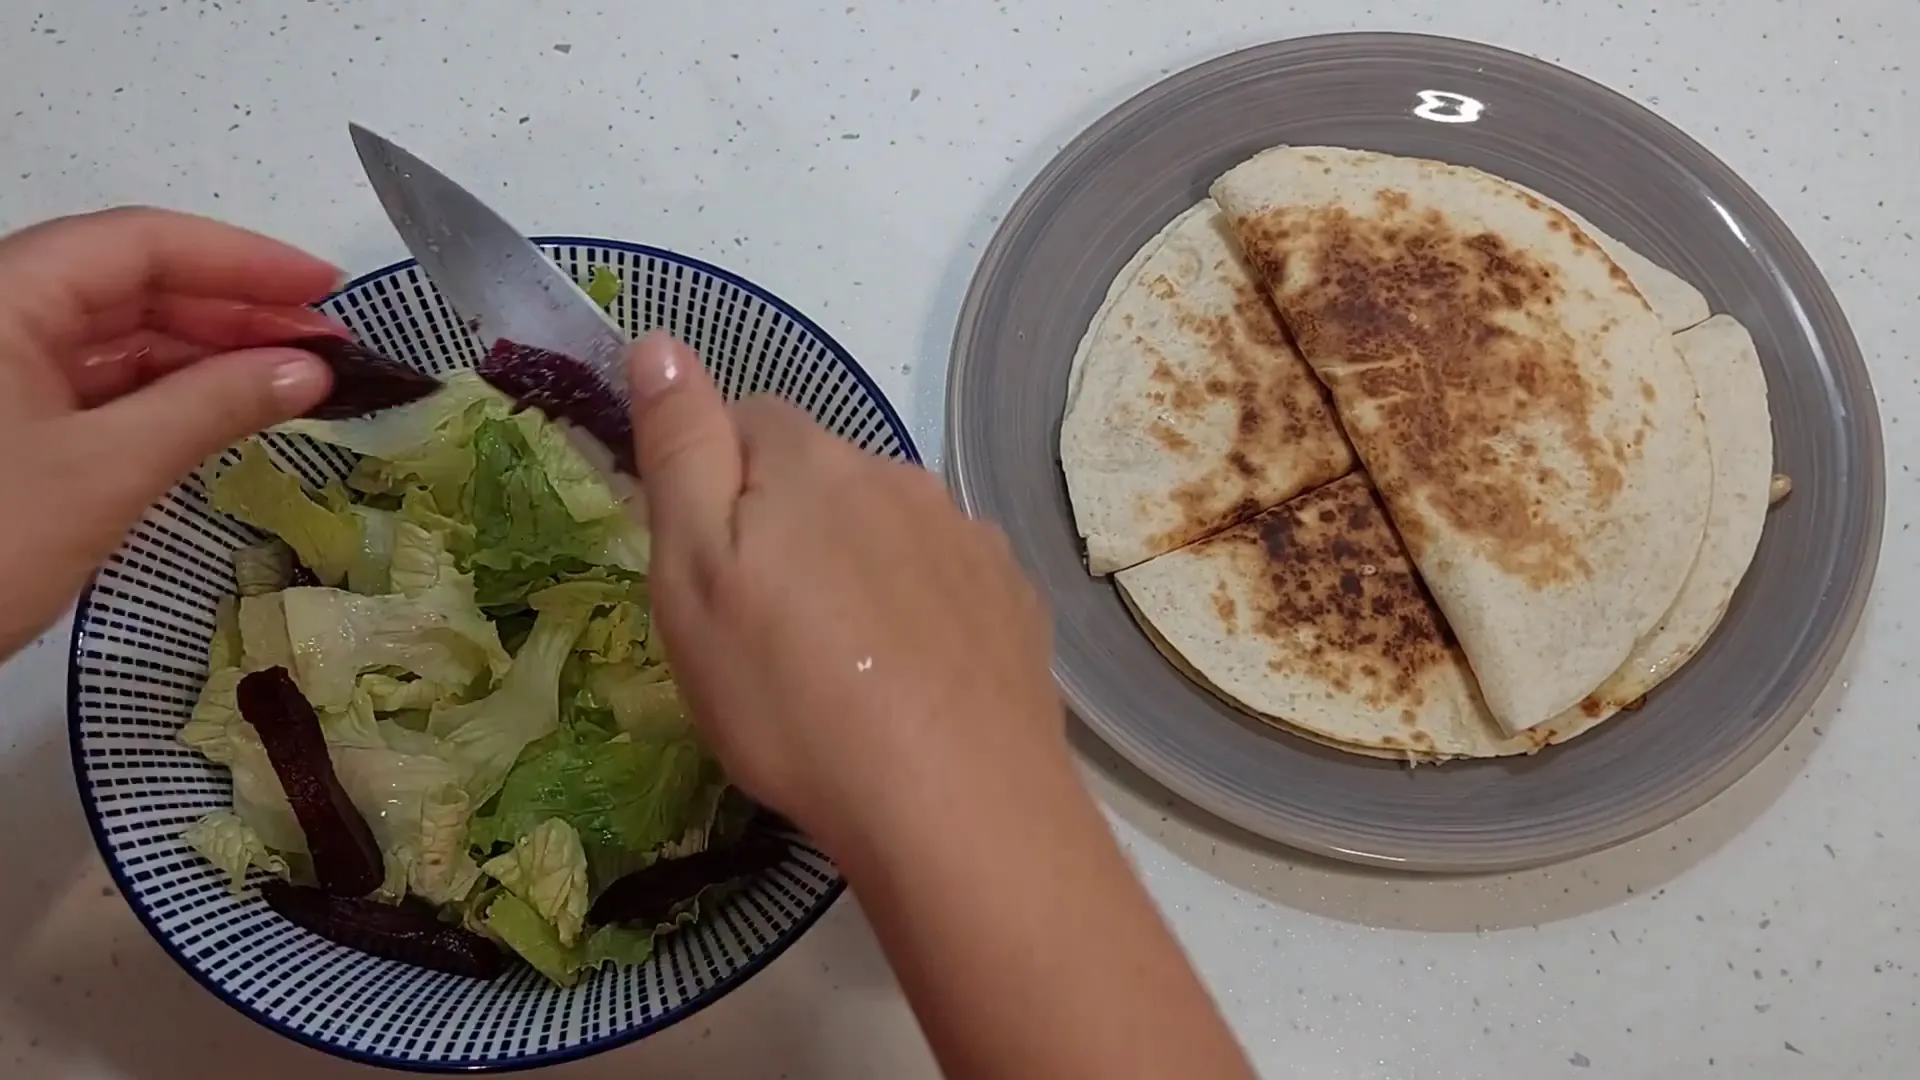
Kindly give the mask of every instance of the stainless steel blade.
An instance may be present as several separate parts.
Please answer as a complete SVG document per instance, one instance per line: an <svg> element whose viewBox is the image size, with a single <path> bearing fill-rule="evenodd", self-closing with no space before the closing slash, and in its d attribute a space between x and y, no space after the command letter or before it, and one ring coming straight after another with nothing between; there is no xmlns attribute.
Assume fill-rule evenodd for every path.
<svg viewBox="0 0 1920 1080"><path fill-rule="evenodd" d="M588 366L623 405L627 398L624 351L630 341L613 320L573 281L515 228L475 196L415 155L355 123L349 127L358 154L376 194L407 248L455 310L489 348L499 339L568 356Z"/></svg>

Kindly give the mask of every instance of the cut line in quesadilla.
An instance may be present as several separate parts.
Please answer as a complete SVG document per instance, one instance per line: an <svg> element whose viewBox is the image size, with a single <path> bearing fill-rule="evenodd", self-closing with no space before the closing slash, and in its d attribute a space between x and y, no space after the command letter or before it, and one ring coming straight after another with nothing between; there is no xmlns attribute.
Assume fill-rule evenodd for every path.
<svg viewBox="0 0 1920 1080"><path fill-rule="evenodd" d="M1351 471L1355 460L1319 381L1286 338L1266 291L1237 251L1217 206L1208 199L1179 216L1140 250L1116 279L1077 351L1069 377L1069 400L1060 432L1060 457L1078 530L1085 540L1090 573L1105 574L1169 551Z"/></svg>

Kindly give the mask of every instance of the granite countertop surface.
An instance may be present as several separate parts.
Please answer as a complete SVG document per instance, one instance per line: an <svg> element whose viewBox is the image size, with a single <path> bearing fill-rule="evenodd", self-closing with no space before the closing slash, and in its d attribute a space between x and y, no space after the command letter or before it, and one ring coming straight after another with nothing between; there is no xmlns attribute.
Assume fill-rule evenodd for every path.
<svg viewBox="0 0 1920 1080"><path fill-rule="evenodd" d="M1911 416L1920 415L1914 312L1920 309L1920 7L1911 0L1410 1L1389 5L1328 0L884 2L647 5L534 1L18 0L0 9L0 229L115 203L146 202L215 215L295 241L358 272L404 254L360 174L344 124L365 121L442 165L530 230L628 237L711 259L765 284L825 325L872 371L926 448L940 447L946 354L964 287L1002 212L1057 149L1103 111L1162 75L1233 48L1279 38L1355 28L1425 31L1489 41L1565 64L1648 104L1719 154L1783 215L1836 289L1871 366L1886 434L1889 507L1880 573L1859 641L1815 713L1762 768L1703 810L1635 844L1545 870L1466 880L1425 880L1334 866L1271 848L1181 807L1089 745L1089 774L1132 857L1265 1077L1341 1078L1912 1077L1920 1067L1920 674L1909 666L1907 622L1920 599ZM101 1080L183 1080L226 1075L318 1080L371 1074L282 1041L233 1013L181 974L136 924L95 855L76 801L65 740L63 626L0 671L0 1075ZM922 1077L936 1070L858 907L849 899L766 972L716 1006L643 1044L554 1070L555 1078Z"/></svg>

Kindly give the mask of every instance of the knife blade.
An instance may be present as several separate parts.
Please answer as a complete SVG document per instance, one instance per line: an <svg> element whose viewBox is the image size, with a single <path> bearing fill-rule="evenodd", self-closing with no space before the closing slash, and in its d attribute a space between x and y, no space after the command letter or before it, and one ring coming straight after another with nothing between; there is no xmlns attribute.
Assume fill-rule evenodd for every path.
<svg viewBox="0 0 1920 1080"><path fill-rule="evenodd" d="M405 149L357 124L349 124L351 137L372 187L407 249L439 290L488 350L479 370L483 378L519 401L593 435L621 470L634 474L625 360L629 337L585 291L512 225L459 184Z"/></svg>

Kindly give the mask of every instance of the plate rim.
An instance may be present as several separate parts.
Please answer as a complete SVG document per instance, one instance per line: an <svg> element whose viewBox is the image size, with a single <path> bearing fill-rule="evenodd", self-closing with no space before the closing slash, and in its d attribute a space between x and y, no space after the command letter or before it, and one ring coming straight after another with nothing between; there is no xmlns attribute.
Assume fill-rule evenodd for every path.
<svg viewBox="0 0 1920 1080"><path fill-rule="evenodd" d="M1580 840L1522 854L1435 853L1419 842L1403 848L1371 842L1360 848L1340 842L1336 829L1278 823L1254 806L1209 791L1166 766L1088 701L1053 661L1054 682L1070 712L1122 758L1184 801L1229 824L1290 848L1341 861L1385 869L1443 874L1497 873L1558 863L1636 840L1686 816L1725 792L1773 752L1806 717L1832 681L1858 634L1877 571L1885 524L1885 448L1878 404L1859 342L1831 285L1797 236L1753 188L1706 146L1640 102L1585 74L1531 55L1472 39L1422 33L1361 31L1287 37L1236 49L1174 71L1129 94L1064 145L1022 189L986 245L971 277L956 323L946 382L943 446L946 480L955 498L970 515L979 513L979 482L969 467L963 394L989 289L1007 267L1010 250L1054 187L1136 113L1214 74L1247 65L1284 63L1295 52L1312 48L1389 49L1424 46L1497 60L1528 74L1581 84L1692 157L1684 164L1720 198L1730 195L1766 233L1786 265L1811 286L1810 301L1818 320L1834 330L1829 364L1860 440L1867 516L1857 545L1841 559L1850 572L1846 598L1798 684L1772 716L1694 785L1637 809L1624 823ZM1057 449L1048 466L1058 470Z"/></svg>
<svg viewBox="0 0 1920 1080"><path fill-rule="evenodd" d="M251 1007L188 959L184 951L160 927L148 905L140 900L125 869L115 857L96 798L90 797L80 717L80 668L89 644L86 626L97 582L92 576L74 603L68 643L65 687L69 758L79 802L96 850L117 890L151 939L196 983L236 1013L275 1034L332 1057L375 1068L415 1074L509 1074L569 1063L627 1046L682 1022L737 991L800 941L847 892L847 881L835 866L835 881L822 892L821 899L783 934L703 994L635 1026L571 1046L513 1058L449 1058L440 1062L401 1058L339 1044L285 1024ZM701 259L665 248L611 238L569 234L529 236L535 247L576 246L622 251L680 265L728 282L774 308L816 337L872 400L899 443L905 459L919 466L923 461L910 429L867 371L836 338L781 297L734 272ZM353 277L313 305L317 307L339 296L419 265L410 256Z"/></svg>

